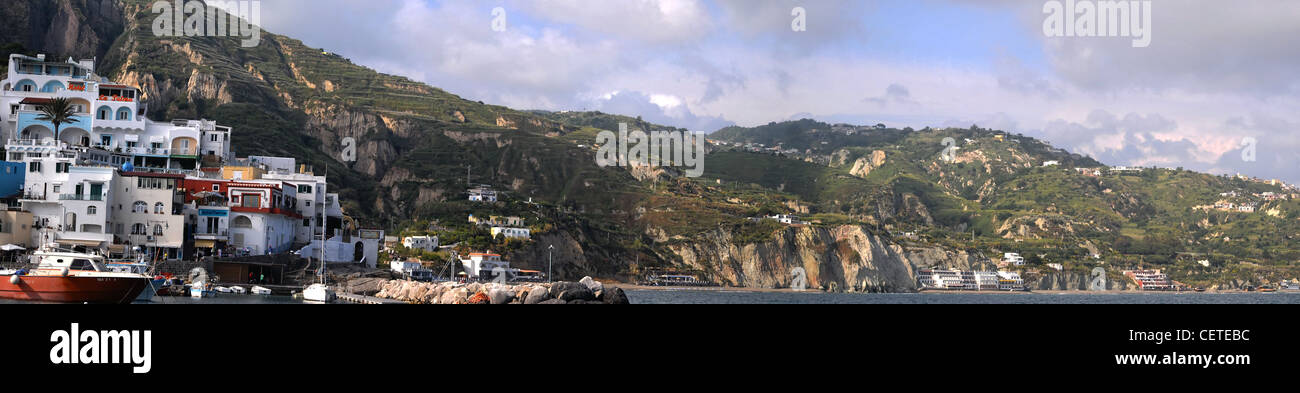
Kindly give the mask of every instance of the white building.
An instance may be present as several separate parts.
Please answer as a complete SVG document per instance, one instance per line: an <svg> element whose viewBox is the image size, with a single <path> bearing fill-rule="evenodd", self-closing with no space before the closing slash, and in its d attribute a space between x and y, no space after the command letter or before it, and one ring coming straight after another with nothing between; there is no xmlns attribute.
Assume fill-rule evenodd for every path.
<svg viewBox="0 0 1300 393"><path fill-rule="evenodd" d="M490 229L492 237L500 235L504 236L505 238L530 239L530 230L526 228L519 228L495 226Z"/></svg>
<svg viewBox="0 0 1300 393"><path fill-rule="evenodd" d="M496 191L485 187L472 188L468 192L469 194L468 201L485 202L495 202L499 199Z"/></svg>
<svg viewBox="0 0 1300 393"><path fill-rule="evenodd" d="M469 258L461 258L462 267L470 279L493 279L501 270L513 275L515 270L510 268L509 262L501 260L499 254L481 253L471 253Z"/></svg>
<svg viewBox="0 0 1300 393"><path fill-rule="evenodd" d="M295 242L306 243L319 238L322 232L322 221L329 223L328 227L339 227L343 221L342 211L337 202L337 194L326 193L327 185L327 177L316 175L304 166L295 167L294 158L250 156L250 160L265 164L269 171L262 175L262 179L280 181L296 189L297 211L303 218L295 233Z"/></svg>
<svg viewBox="0 0 1300 393"><path fill-rule="evenodd" d="M402 244L406 247L412 249L417 249L429 252L435 251L439 245L439 240L437 236L410 236L402 239Z"/></svg>
<svg viewBox="0 0 1300 393"><path fill-rule="evenodd" d="M783 224L792 225L806 225L810 224L806 221L800 220L797 216L782 214L771 215L766 218L775 220Z"/></svg>
<svg viewBox="0 0 1300 393"><path fill-rule="evenodd" d="M170 258L181 258L186 237L185 227L186 223L183 207L184 194L180 192L184 176L172 174L139 172L119 172L119 176L112 188L112 220L117 243L149 250L149 255L164 255Z"/></svg>
<svg viewBox="0 0 1300 393"><path fill-rule="evenodd" d="M230 202L230 245L234 246L239 254L260 255L290 251L301 217L296 212L296 187L284 188L272 181L233 181L226 184Z"/></svg>
<svg viewBox="0 0 1300 393"><path fill-rule="evenodd" d="M1004 257L1002 261L1003 264L1008 265L1021 266L1025 265L1025 260L1020 254L1016 253L1004 253Z"/></svg>

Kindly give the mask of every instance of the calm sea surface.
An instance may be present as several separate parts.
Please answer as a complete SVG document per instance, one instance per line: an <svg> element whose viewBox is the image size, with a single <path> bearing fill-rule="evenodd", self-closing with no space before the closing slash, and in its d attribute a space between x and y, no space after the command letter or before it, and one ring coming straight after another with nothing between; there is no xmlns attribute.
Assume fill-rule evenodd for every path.
<svg viewBox="0 0 1300 393"><path fill-rule="evenodd" d="M1300 293L1226 293L1222 294L1200 293L1105 293L1101 294L987 293L856 294L808 292L801 293L694 290L630 290L626 292L632 304L1002 304L1006 303L1019 304L1295 304L1300 303ZM195 299L187 297L155 297L150 304L300 304L308 302L288 296L267 296L223 294L211 298ZM0 299L0 304L29 302Z"/></svg>
<svg viewBox="0 0 1300 393"><path fill-rule="evenodd" d="M938 293L872 294L765 292L676 290L631 290L626 293L633 304L1002 304L1006 303L1023 304L1291 304L1300 303L1300 293L1114 293L1092 294L1086 293L1068 294L1022 293Z"/></svg>

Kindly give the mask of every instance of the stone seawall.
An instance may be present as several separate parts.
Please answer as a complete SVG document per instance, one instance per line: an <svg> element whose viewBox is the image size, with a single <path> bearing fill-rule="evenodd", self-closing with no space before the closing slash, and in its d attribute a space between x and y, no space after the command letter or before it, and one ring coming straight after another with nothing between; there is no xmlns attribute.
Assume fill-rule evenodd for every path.
<svg viewBox="0 0 1300 393"><path fill-rule="evenodd" d="M606 287L588 276L577 282L565 282L521 284L475 283L464 284L452 282L429 283L405 280L386 280L379 278L360 278L351 280L342 288L353 293L420 304L629 304L628 299L621 287Z"/></svg>

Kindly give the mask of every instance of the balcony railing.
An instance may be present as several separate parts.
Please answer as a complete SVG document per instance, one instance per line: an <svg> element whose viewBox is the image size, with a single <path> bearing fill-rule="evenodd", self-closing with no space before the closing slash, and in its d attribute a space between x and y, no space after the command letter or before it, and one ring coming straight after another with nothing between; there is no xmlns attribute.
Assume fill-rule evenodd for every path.
<svg viewBox="0 0 1300 393"><path fill-rule="evenodd" d="M106 199L107 194L60 194L60 200L87 201L102 201Z"/></svg>

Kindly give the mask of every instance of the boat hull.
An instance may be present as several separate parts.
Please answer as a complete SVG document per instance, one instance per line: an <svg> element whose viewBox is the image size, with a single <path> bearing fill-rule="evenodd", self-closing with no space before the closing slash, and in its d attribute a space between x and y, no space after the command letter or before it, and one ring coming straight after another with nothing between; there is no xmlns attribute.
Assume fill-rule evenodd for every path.
<svg viewBox="0 0 1300 393"><path fill-rule="evenodd" d="M11 281L11 275L0 276L0 298L18 300L49 302L102 303L112 303L123 304L130 303L149 286L151 279L146 277L105 277L47 276L33 275L19 276L16 284Z"/></svg>

